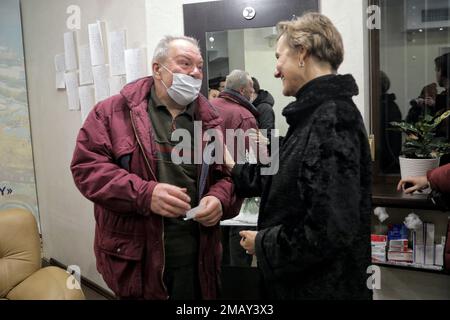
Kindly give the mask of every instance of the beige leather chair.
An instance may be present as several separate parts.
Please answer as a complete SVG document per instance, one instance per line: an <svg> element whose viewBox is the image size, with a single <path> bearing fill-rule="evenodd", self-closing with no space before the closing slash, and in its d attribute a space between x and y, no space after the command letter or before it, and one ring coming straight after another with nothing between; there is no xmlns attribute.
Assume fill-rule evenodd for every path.
<svg viewBox="0 0 450 320"><path fill-rule="evenodd" d="M9 209L0 211L0 299L17 300L79 300L84 299L84 295L81 289L69 289L67 285L69 275L65 270L55 267L48 267L41 269L41 258L40 241L36 221L33 215L28 211L21 209Z"/></svg>

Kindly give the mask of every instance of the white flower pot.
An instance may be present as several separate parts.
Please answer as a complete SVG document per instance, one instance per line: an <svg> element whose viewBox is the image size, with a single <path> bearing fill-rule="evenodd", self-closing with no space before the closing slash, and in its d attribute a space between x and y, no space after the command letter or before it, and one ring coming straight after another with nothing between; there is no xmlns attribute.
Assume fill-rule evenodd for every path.
<svg viewBox="0 0 450 320"><path fill-rule="evenodd" d="M434 159L412 159L399 156L400 164L401 178L404 179L408 177L425 176L429 170L435 169L439 166L440 158ZM423 193L428 193L432 190L428 189L423 190Z"/></svg>
<svg viewBox="0 0 450 320"><path fill-rule="evenodd" d="M438 167L440 159L439 158L435 159L414 159L399 157L401 174L402 179L409 177L422 176L426 175L429 170L433 169Z"/></svg>

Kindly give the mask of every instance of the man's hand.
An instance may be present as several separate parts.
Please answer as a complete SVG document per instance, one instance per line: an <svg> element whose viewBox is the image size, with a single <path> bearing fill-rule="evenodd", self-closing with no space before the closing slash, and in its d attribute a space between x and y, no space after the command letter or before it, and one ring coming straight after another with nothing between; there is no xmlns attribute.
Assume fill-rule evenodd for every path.
<svg viewBox="0 0 450 320"><path fill-rule="evenodd" d="M207 196L202 198L199 205L202 209L198 212L194 220L202 224L203 226L208 227L216 225L221 219L223 214L222 209L222 205L219 199L213 196Z"/></svg>
<svg viewBox="0 0 450 320"><path fill-rule="evenodd" d="M256 254L255 253L255 239L258 232L256 231L241 231L239 234L242 238L240 242L240 245L245 249L247 254L252 255Z"/></svg>
<svg viewBox="0 0 450 320"><path fill-rule="evenodd" d="M162 183L158 183L153 191L151 205L151 211L164 217L173 218L177 218L185 215L186 211L191 210L190 202L190 198L187 194L187 188L181 188L171 185Z"/></svg>
<svg viewBox="0 0 450 320"><path fill-rule="evenodd" d="M397 187L398 192L399 191L403 190L407 195L416 191L421 191L429 187L429 183L426 176L420 176L418 177L408 177L400 181Z"/></svg>

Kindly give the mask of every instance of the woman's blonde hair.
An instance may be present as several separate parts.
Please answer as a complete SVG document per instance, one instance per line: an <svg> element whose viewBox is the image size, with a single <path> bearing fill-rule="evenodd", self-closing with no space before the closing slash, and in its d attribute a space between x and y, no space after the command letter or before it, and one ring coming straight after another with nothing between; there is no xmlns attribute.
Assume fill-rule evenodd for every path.
<svg viewBox="0 0 450 320"><path fill-rule="evenodd" d="M315 57L320 61L328 62L334 70L337 70L343 61L344 53L343 43L341 35L329 18L319 13L307 13L302 16L290 21L282 21L277 24L278 35L278 39L285 34L288 45L294 50L299 50L299 47L303 47L309 54Z"/></svg>

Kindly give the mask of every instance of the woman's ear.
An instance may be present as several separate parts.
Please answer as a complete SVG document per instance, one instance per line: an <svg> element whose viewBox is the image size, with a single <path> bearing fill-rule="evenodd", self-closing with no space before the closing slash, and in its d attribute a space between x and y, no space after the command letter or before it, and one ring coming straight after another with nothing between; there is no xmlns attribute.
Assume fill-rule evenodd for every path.
<svg viewBox="0 0 450 320"><path fill-rule="evenodd" d="M308 57L308 53L306 49L302 46L300 46L298 52L298 56L299 64L305 63L305 61Z"/></svg>

